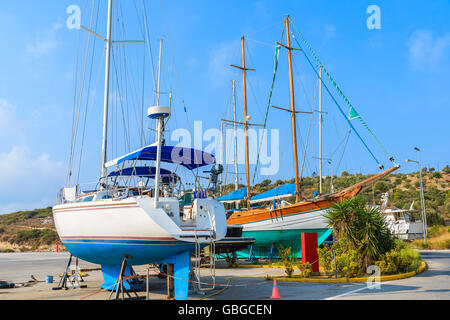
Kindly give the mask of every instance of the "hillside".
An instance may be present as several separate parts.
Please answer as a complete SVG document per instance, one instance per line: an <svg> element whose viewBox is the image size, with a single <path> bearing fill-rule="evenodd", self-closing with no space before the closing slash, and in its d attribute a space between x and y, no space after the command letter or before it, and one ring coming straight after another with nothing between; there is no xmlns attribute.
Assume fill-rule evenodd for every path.
<svg viewBox="0 0 450 320"><path fill-rule="evenodd" d="M0 251L44 251L55 250L57 244L61 244L54 225L51 208L37 209L29 211L21 211L9 214L0 215Z"/></svg>
<svg viewBox="0 0 450 320"><path fill-rule="evenodd" d="M363 190L361 194L366 200L369 203L379 204L383 193L389 192L389 205L404 209L409 209L414 200L413 208L420 211L420 193L419 172L405 174L399 173L390 175L379 180L370 187ZM450 221L450 168L448 165L441 171L436 171L432 168L423 168L422 176L423 178L425 205L427 214L427 221L429 226L443 224L445 220ZM335 191L337 191L363 180L374 175L350 174L344 171L339 177L335 176L329 176L324 178L323 183L323 193L330 193L332 181ZM303 177L301 184L301 190L302 198L307 199L312 198L315 190L318 190L319 178ZM278 180L274 182L270 180L265 180L252 188L252 195L260 193L286 183L293 183L294 179L289 180ZM224 186L224 195L234 190L234 184ZM285 200L289 202L294 202L294 197ZM243 184L239 187L245 187Z"/></svg>
<svg viewBox="0 0 450 320"><path fill-rule="evenodd" d="M55 250L57 244L61 244L54 225L51 208L15 212L10 214L0 215L0 251L44 251ZM413 200L415 210L420 210L420 200L418 176L418 172L404 174L393 174L380 180L362 192L362 196L370 203L379 203L382 193L390 192L389 205L401 208L409 208ZM428 226L441 225L450 220L450 167L446 166L442 171L438 172L433 169L424 168L423 175ZM342 171L341 177L325 177L324 182L324 191L329 192L332 179L335 190L339 190L371 176L372 175L350 174ZM314 190L318 189L318 178L304 177L302 181L302 197L306 199L313 196ZM274 182L267 180L254 186L252 192L254 194L260 193L285 183L292 183L293 180L284 181L280 180ZM234 190L234 185L228 185L223 187L225 194ZM286 201L294 201L293 198Z"/></svg>

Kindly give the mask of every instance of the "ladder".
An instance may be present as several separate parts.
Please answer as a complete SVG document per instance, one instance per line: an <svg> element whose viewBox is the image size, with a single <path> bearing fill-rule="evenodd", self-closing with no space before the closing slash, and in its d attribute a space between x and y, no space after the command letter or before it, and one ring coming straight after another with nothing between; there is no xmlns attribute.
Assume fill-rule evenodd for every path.
<svg viewBox="0 0 450 320"><path fill-rule="evenodd" d="M214 230L208 230L210 234L208 235L209 242L208 246L202 250L202 243L200 242L196 232L194 232L195 238L194 266L194 277L197 282L198 286L198 291L202 292L207 291L214 290L216 286L215 264L216 260L215 247L215 234ZM203 277L207 279L207 284L202 283L202 271L201 273L202 268L207 270L209 273L208 275L204 275ZM201 239L205 236L200 236Z"/></svg>

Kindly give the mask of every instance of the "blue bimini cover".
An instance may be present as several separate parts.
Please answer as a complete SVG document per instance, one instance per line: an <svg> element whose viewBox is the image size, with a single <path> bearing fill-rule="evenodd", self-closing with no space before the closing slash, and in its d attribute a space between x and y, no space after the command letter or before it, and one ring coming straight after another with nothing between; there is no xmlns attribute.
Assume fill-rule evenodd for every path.
<svg viewBox="0 0 450 320"><path fill-rule="evenodd" d="M136 176L154 179L156 174L156 168L154 167L133 167L129 168L124 169L111 172L108 176L110 177L119 176ZM160 169L160 173L161 177L172 177L177 178L178 176L174 173L168 170L161 168Z"/></svg>
<svg viewBox="0 0 450 320"><path fill-rule="evenodd" d="M217 199L218 201L223 202L233 202L245 199L245 198L247 195L247 188L245 187L241 189L240 189L228 194L221 197Z"/></svg>
<svg viewBox="0 0 450 320"><path fill-rule="evenodd" d="M274 199L278 199L295 195L295 184L286 184L279 187L272 189L260 194L256 195L255 196L251 198L251 203L255 203L274 200Z"/></svg>
<svg viewBox="0 0 450 320"><path fill-rule="evenodd" d="M179 164L191 170L201 167L215 164L216 162L214 155L196 149L180 147L168 146L162 146L161 155L161 161L170 163ZM150 145L109 162L106 165L107 168L129 160L156 160L157 152L157 146L153 145Z"/></svg>

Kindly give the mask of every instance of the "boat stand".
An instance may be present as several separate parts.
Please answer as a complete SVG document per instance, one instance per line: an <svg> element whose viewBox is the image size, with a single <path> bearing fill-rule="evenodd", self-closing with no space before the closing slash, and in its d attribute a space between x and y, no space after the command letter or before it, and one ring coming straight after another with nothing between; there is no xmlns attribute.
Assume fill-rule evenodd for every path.
<svg viewBox="0 0 450 320"><path fill-rule="evenodd" d="M268 260L273 261L273 256L274 246L274 242L272 242L270 252L268 256Z"/></svg>
<svg viewBox="0 0 450 320"><path fill-rule="evenodd" d="M256 259L254 254L253 251L253 245L251 245L249 254L247 262L248 261L252 262Z"/></svg>
<svg viewBox="0 0 450 320"><path fill-rule="evenodd" d="M87 286L85 285L80 285L82 284L80 283L84 281L79 271L78 264L78 257L76 257L76 264L75 268L71 268L71 266L73 255L71 254L68 261L65 271L59 282L58 286L54 288L51 289L56 290L60 290L65 289L63 290L82 288L87 288ZM68 282L70 283L71 287L68 287ZM70 276L69 274L70 271Z"/></svg>
<svg viewBox="0 0 450 320"><path fill-rule="evenodd" d="M124 294L126 293L129 298L131 298L131 296L129 292L131 290L137 298L139 298L139 297L134 289L132 284L129 280L130 277L125 277L124 275L126 268L127 263L127 259L131 259L133 257L124 254L124 258L121 267L119 275L111 291L110 295L108 299L110 300L114 292L115 294L115 300L119 300L120 293L122 293L122 300L124 300ZM126 281L130 287L129 291L124 287L123 282Z"/></svg>

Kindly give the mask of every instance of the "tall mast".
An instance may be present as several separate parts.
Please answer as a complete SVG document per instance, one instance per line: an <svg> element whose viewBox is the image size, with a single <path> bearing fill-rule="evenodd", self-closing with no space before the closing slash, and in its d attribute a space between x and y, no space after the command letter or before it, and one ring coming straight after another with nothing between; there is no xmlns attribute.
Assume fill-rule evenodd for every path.
<svg viewBox="0 0 450 320"><path fill-rule="evenodd" d="M157 117L157 126L156 130L157 138L157 154L155 166L155 198L154 205L156 209L159 205L159 198L160 176L161 152L163 136L162 137L163 125L163 117ZM159 101L160 99L160 82L161 74L162 52L162 44L164 40L160 39L159 63L158 64L158 73L157 96L157 103L156 108L160 107Z"/></svg>
<svg viewBox="0 0 450 320"><path fill-rule="evenodd" d="M236 112L236 81L232 80L233 101L233 122L234 136L235 142L234 140L235 154L235 190L239 190L238 175L238 165L237 144L237 139Z"/></svg>
<svg viewBox="0 0 450 320"><path fill-rule="evenodd" d="M291 116L292 134L293 146L294 164L295 174L296 196L296 202L300 201L299 177L298 162L297 146L296 123L295 98L294 93L293 74L292 65L292 53L289 24L289 17L287 17L285 21L286 26L287 46L288 53L289 75L290 94Z"/></svg>
<svg viewBox="0 0 450 320"><path fill-rule="evenodd" d="M246 75L245 52L245 39L243 35L241 39L242 61L243 85L243 97L244 117L244 121L245 127L244 125L245 139L245 149L246 171L247 195L247 208L250 209L250 200L251 196L250 187L249 158L248 133L248 125L247 106L246 83Z"/></svg>
<svg viewBox="0 0 450 320"><path fill-rule="evenodd" d="M319 71L319 180L319 193L322 194L322 121L323 123L322 111L322 66L320 66Z"/></svg>
<svg viewBox="0 0 450 320"><path fill-rule="evenodd" d="M108 118L109 96L110 68L111 48L112 42L111 38L112 22L112 18L113 0L108 0L108 12L107 27L106 50L106 55L105 78L104 101L103 128L102 142L101 165L101 173L100 177L103 178L107 176L107 168L105 167L107 155L107 145L108 123Z"/></svg>
<svg viewBox="0 0 450 320"><path fill-rule="evenodd" d="M160 39L160 45L159 56L158 71L158 75L157 92L157 106L159 106L160 94L160 87L161 71L162 53L162 51L163 39Z"/></svg>
<svg viewBox="0 0 450 320"><path fill-rule="evenodd" d="M220 132L220 164L223 165L224 163L224 140L223 142L224 137L223 133L224 123L225 122L221 121ZM223 184L221 181L219 189L221 196L222 194L223 188Z"/></svg>

